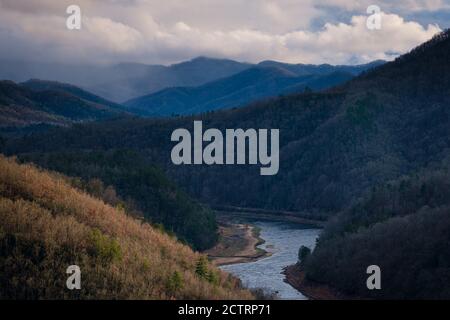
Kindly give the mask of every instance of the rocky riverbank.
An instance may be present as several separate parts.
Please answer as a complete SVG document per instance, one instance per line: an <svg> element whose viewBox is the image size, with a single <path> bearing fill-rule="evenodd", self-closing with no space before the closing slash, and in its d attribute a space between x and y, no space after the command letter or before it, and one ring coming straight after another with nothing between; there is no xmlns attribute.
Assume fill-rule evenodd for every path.
<svg viewBox="0 0 450 320"><path fill-rule="evenodd" d="M270 254L264 250L256 247L265 241L259 237L259 230L254 226L247 224L242 224L222 223L219 228L219 241L217 245L205 252L214 263L219 266L223 265L239 263L250 262L269 256Z"/></svg>

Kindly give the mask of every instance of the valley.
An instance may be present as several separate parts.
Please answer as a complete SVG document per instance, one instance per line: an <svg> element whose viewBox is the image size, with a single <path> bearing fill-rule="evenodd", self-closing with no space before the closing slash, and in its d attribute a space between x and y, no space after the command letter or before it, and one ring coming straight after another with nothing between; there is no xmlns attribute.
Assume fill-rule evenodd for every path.
<svg viewBox="0 0 450 320"><path fill-rule="evenodd" d="M298 244L313 248L321 230L316 226L284 221L268 220L259 220L258 214L252 218L248 215L237 216L232 213L222 213L218 216L219 226L219 237L218 244L212 248L205 251L211 261L222 269L230 272L242 280L245 286L253 290L261 290L265 295L278 299L305 299L310 296L305 296L302 291L296 292L299 287L295 285L291 289L283 275L285 268L297 262L297 252L294 247ZM291 242L295 240L295 245Z"/></svg>
<svg viewBox="0 0 450 320"><path fill-rule="evenodd" d="M115 67L140 79L155 77L164 78L149 96L121 105L74 86L52 81L34 80L23 83L0 81L0 153L0 212L1 275L0 297L14 298L35 297L53 298L72 297L56 285L63 281L51 272L53 260L68 264L74 256L92 272L91 285L78 298L105 298L101 279L114 298L171 299L250 299L258 297L257 290L266 290L264 297L287 299L307 298L284 281L283 269L300 262L287 270L292 283L320 283L343 296L369 299L448 299L450 295L450 64L450 31L446 30L395 60L368 68L363 66L293 65L267 61L257 65L203 58L169 66L120 65ZM183 127L186 133L198 131L199 122L202 129L192 142L202 151L204 146L203 132L223 132L236 127L243 133L256 128L277 128L275 175L262 175L259 166L245 165L245 152L231 165L219 165L221 161L203 161L203 152L193 154L195 166L175 164L171 154L179 139L171 139L173 131ZM350 69L351 76L324 87L290 86L301 77L318 78ZM366 267L373 264L379 265L383 272L383 290L366 290ZM128 88L110 95L116 99L150 89L125 85L119 76L102 88L112 92L115 85ZM27 272L35 272L53 289L46 291L39 282L28 281ZM149 111L146 99L156 101L157 112ZM298 262L300 246L311 248ZM35 229L27 220L30 214L38 223ZM218 148L210 148L209 156L219 156ZM129 270L133 276L123 278L120 271ZM15 281L14 270L24 270ZM208 76L202 76L206 68L212 68ZM262 75L261 83L250 75ZM61 228L71 230L66 238ZM273 82L266 79L268 69ZM243 137L241 147L250 139ZM207 261L206 252L215 262Z"/></svg>
<svg viewBox="0 0 450 320"><path fill-rule="evenodd" d="M260 237L265 241L258 245L258 248L269 253L258 260L241 261L231 264L227 264L220 267L223 270L231 273L240 278L244 285L251 289L259 289L264 291L268 296L272 296L278 299L288 299L303 300L308 298L284 281L286 277L282 273L284 268L289 265L296 263L298 258L298 245L304 245L313 249L316 241L320 233L320 229L312 228L302 225L263 221L251 221L250 223L259 229Z"/></svg>

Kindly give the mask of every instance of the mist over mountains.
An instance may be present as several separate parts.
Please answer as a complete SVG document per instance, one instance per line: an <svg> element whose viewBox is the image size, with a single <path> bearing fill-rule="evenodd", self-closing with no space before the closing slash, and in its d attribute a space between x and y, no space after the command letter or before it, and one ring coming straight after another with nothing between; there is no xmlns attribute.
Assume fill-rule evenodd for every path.
<svg viewBox="0 0 450 320"><path fill-rule="evenodd" d="M384 61L375 61L366 65L348 66L314 65L288 64L271 61L266 61L236 74L196 87L180 87L170 88L125 102L125 105L139 111L141 115L158 116L183 115L195 114L222 109L242 106L251 102L269 97L311 90L315 91L331 87L342 83L365 71L384 63Z"/></svg>
<svg viewBox="0 0 450 320"><path fill-rule="evenodd" d="M273 64L299 75L321 74L341 71L356 74L365 69L364 67L319 65L294 65L267 61L257 65L230 60L199 57L191 60L168 66L158 65L149 65L137 63L122 63L111 65L76 65L50 64L26 61L0 61L0 79L4 79L21 82L31 79L37 79L62 82L77 86L109 100L119 103L141 96L148 95L167 88L176 87L195 87L223 78L229 77L252 67L263 66Z"/></svg>
<svg viewBox="0 0 450 320"><path fill-rule="evenodd" d="M91 149L128 148L137 149L148 158L163 166L169 174L192 195L208 203L304 211L315 211L330 214L345 207L366 190L379 183L414 171L433 161L439 161L444 158L448 143L447 108L449 95L447 54L448 38L418 48L411 53L362 75L339 87L320 93L295 94L252 104L247 107L192 117L178 118L164 120L128 119L82 126L60 131L56 136L52 133L12 142L10 146L12 152L33 151L56 151L66 149ZM251 167L171 166L169 137L174 128L191 128L193 119L201 119L206 127L223 129L227 127L246 128L280 128L280 171L276 177L262 179L257 177L257 170Z"/></svg>
<svg viewBox="0 0 450 320"><path fill-rule="evenodd" d="M277 315L275 303L228 304L228 300L305 299L409 300L450 299L450 28L450 0L358 1L342 0L192 1L50 1L0 0L0 217L0 300L81 300L103 299L172 300L147 310L182 317L211 317L229 314ZM219 304L204 302L208 300L227 300Z"/></svg>
<svg viewBox="0 0 450 320"><path fill-rule="evenodd" d="M77 124L20 137L7 137L2 140L2 152L17 156L22 161L31 161L45 168L68 174L78 175L87 180L101 177L116 187L119 196L130 199L137 209L145 212L146 218L162 224L170 230L195 246L206 248L214 242L215 228L213 212L190 198L197 199L204 204L294 211L330 221L316 249L301 265L309 281L329 284L345 293L372 298L448 298L450 294L447 278L450 273L449 243L450 225L450 188L448 182L450 163L450 67L450 31L447 30L395 60L376 67L334 87L317 92L306 90L251 103L241 108L214 111L197 115L162 119L124 118ZM256 166L175 166L170 161L171 134L176 127L192 130L193 120L202 120L205 129L210 128L276 128L280 130L280 168L277 176L261 177ZM295 66L281 69L272 62L265 62L263 67L245 69L229 77L268 71L277 86L287 79L303 77L294 72ZM374 261L380 264L387 279L383 291L368 293L361 277L366 276L365 268ZM222 79L206 85L206 91L195 88L179 92L208 107L210 89L221 87ZM168 183L165 174L181 188L180 196L165 192ZM141 175L155 164L162 168L163 175L148 172L149 176ZM202 223L198 225L190 219L199 213ZM194 230L202 237L191 239L189 230ZM141 196L146 192L152 192L149 203ZM127 154L127 159L119 159L113 154ZM160 208L155 213L147 211L152 207ZM132 163L140 163L138 171ZM38 91L42 85L33 85Z"/></svg>
<svg viewBox="0 0 450 320"><path fill-rule="evenodd" d="M123 63L102 66L96 65L68 65L25 62L0 61L0 78L21 82L32 78L69 83L80 87L115 102L122 102L138 96L155 92L168 87L179 86L197 86L241 71L247 68L249 64L226 60L200 57L195 59L170 66L156 65L149 65L137 63Z"/></svg>
<svg viewBox="0 0 450 320"><path fill-rule="evenodd" d="M40 130L49 125L67 125L74 122L102 120L118 116L132 115L143 116L164 116L194 114L221 109L242 106L253 101L275 96L308 90L319 90L343 83L358 74L385 62L375 61L369 64L356 66L298 65L268 61L253 65L233 61L200 57L193 60L167 67L138 64L120 64L108 67L64 66L52 66L37 64L16 64L0 63L0 75L13 80L27 79L26 81L15 83L9 80L1 82L0 103L4 111L0 119L2 128L21 127L20 131ZM143 93L150 94L127 101L123 105L103 98L108 97L116 101L120 94L123 98Z"/></svg>

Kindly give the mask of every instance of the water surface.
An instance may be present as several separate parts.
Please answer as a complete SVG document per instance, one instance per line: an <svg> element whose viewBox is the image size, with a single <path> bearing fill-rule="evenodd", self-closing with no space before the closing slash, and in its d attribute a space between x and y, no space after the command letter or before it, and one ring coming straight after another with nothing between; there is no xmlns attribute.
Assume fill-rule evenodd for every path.
<svg viewBox="0 0 450 320"><path fill-rule="evenodd" d="M321 230L319 229L312 229L296 224L290 224L274 222L257 222L251 223L261 229L260 237L266 242L258 247L272 253L272 256L253 262L221 266L221 269L231 273L240 278L245 286L249 288L263 288L272 292L276 292L279 299L295 299L302 300L307 298L298 291L284 281L285 276L281 273L285 267L296 263L298 255L298 249L303 245L313 249L317 238Z"/></svg>

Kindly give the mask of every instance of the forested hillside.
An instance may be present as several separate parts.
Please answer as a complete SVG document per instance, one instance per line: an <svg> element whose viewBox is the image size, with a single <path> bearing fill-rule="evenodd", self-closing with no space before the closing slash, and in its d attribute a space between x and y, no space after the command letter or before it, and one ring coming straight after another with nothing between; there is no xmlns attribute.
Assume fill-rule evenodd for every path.
<svg viewBox="0 0 450 320"><path fill-rule="evenodd" d="M112 109L115 109L124 112L124 107L119 104L109 101L103 98L85 90L70 84L53 81L49 81L37 79L31 79L19 84L34 91L39 92L51 91L64 92L75 96L86 101L106 106Z"/></svg>
<svg viewBox="0 0 450 320"><path fill-rule="evenodd" d="M322 234L313 254L302 263L308 280L327 284L347 294L362 297L400 299L450 299L450 162L447 158L441 168L424 170L414 176L407 176L375 188L350 208L337 215L328 225ZM382 290L366 290L366 268L372 264L379 265L382 273Z"/></svg>
<svg viewBox="0 0 450 320"><path fill-rule="evenodd" d="M441 161L448 153L450 142L449 110L450 96L448 52L450 52L450 42L447 31L414 51L352 80L347 84L325 92L297 94L256 103L242 109L213 112L199 116L160 120L129 119L96 124L78 125L72 128L32 136L19 140L8 140L6 150L11 153L60 151L65 150L100 150L126 147L136 150L148 159L157 163L187 191L206 203L301 211L331 215L345 208L365 192L379 184L419 170L432 161ZM170 141L170 135L175 128L192 128L194 118L203 120L204 127L227 128L280 128L280 170L276 176L261 177L257 166L172 166L170 159L170 151L173 145Z"/></svg>
<svg viewBox="0 0 450 320"><path fill-rule="evenodd" d="M130 217L122 207L115 208L71 186L66 177L40 170L31 165L19 165L14 160L0 156L0 299L247 299L252 297L248 291L241 289L238 281L209 264L205 258L166 234L141 221ZM66 269L71 265L78 265L81 271L81 290L68 290L66 286Z"/></svg>
<svg viewBox="0 0 450 320"><path fill-rule="evenodd" d="M180 191L178 187L168 179L160 169L151 164L139 154L133 151L124 149L117 150L90 152L69 152L27 155L20 158L25 161L32 160L40 165L55 171L64 173L70 176L81 178L81 183L86 185L86 189L91 190L98 196L103 198L104 194L110 185L124 201L123 205L130 211L134 211L148 222L159 224L169 232L176 234L178 238L198 250L203 250L209 248L217 242L217 226L214 214L209 208L200 204L192 199L184 192ZM99 187L99 181L106 185Z"/></svg>
<svg viewBox="0 0 450 320"><path fill-rule="evenodd" d="M449 69L450 38L448 30L394 63L381 67L365 77L364 82L379 78L384 80L380 85L388 95L398 92L410 97L409 101L400 100L407 111L414 110L412 121L405 122L399 136L400 143L396 145L397 152L401 153L407 164L419 164L424 166L416 170L412 167L411 173L388 182L374 186L352 205L335 216L322 234L313 254L301 262L308 280L314 283L325 283L344 293L365 298L402 299L450 299L450 199L449 106L450 83L448 75ZM378 265L382 273L382 290L366 290L366 267L373 264ZM404 118L409 114L405 111ZM404 82L398 80L401 76Z"/></svg>
<svg viewBox="0 0 450 320"><path fill-rule="evenodd" d="M0 129L5 130L9 129L14 130L22 129L36 125L68 125L75 122L98 120L126 116L128 113L120 106L75 87L67 85L47 82L40 82L35 80L22 84L17 84L11 81L0 81Z"/></svg>

